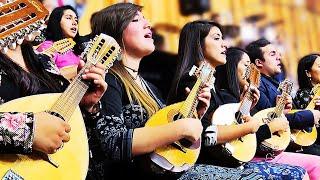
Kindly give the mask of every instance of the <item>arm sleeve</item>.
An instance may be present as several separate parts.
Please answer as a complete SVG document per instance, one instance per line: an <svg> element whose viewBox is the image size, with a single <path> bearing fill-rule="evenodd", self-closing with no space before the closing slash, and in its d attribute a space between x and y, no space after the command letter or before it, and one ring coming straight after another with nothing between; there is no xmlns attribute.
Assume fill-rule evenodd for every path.
<svg viewBox="0 0 320 180"><path fill-rule="evenodd" d="M32 113L26 113L6 112L0 112L0 153L24 154L27 154L32 152L32 148L34 135L34 117Z"/></svg>
<svg viewBox="0 0 320 180"><path fill-rule="evenodd" d="M123 93L121 84L114 75L110 74L106 74L106 82L108 83L108 87L104 95L101 100L105 115L97 121L96 129L99 141L100 140L104 154L110 159L118 161L127 161L131 160L132 156L132 147L133 129L128 129L125 124L122 112L122 99Z"/></svg>
<svg viewBox="0 0 320 180"><path fill-rule="evenodd" d="M268 125L267 124L263 124L265 125L260 126L257 132L256 131L257 143L258 145L263 141L266 139L271 138L271 133Z"/></svg>
<svg viewBox="0 0 320 180"><path fill-rule="evenodd" d="M314 120L313 113L309 110L303 110L293 113L289 113L285 115L289 122L289 125L291 129L303 129L308 127L312 127L314 124Z"/></svg>

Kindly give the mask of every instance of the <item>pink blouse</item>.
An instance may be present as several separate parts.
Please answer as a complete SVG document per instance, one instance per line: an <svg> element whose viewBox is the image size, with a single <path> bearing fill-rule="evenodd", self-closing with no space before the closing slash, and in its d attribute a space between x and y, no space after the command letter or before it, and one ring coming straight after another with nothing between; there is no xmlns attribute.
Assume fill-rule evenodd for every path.
<svg viewBox="0 0 320 180"><path fill-rule="evenodd" d="M57 53L54 53L52 60L53 60L59 69L60 69L66 66L77 65L78 65L80 60L79 56L78 56L71 50L70 50L65 53L61 54ZM53 41L45 41L36 49L40 52L41 52L51 47L53 43Z"/></svg>

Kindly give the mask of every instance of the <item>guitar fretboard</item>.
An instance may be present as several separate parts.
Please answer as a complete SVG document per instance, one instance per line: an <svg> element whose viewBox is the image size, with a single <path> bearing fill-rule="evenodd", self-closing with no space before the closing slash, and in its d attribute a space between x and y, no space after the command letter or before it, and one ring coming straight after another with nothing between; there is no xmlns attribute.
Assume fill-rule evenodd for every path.
<svg viewBox="0 0 320 180"><path fill-rule="evenodd" d="M87 83L83 82L81 76L86 68L89 66L87 64L80 72L68 87L65 91L59 98L50 110L50 111L58 113L60 115L66 120L70 119L76 107L77 107L88 88L88 87Z"/></svg>

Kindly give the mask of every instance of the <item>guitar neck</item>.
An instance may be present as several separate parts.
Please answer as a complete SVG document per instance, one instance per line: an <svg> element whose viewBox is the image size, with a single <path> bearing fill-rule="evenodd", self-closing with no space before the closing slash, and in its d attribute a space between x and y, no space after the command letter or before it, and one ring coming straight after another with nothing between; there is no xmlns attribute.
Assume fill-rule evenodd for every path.
<svg viewBox="0 0 320 180"><path fill-rule="evenodd" d="M244 97L239 108L239 113L240 111L242 115L250 115L250 109L252 105L253 98L252 96L252 92L250 92L249 88L247 92L246 92Z"/></svg>
<svg viewBox="0 0 320 180"><path fill-rule="evenodd" d="M66 120L70 119L74 111L79 104L82 98L86 92L88 88L89 87L87 83L82 80L82 73L83 75L85 69L89 66L88 62L85 66L76 77L64 92L55 103L50 110L52 112L58 113L60 115Z"/></svg>
<svg viewBox="0 0 320 180"><path fill-rule="evenodd" d="M193 117L195 111L198 104L198 97L199 91L201 87L202 83L200 78L198 78L195 84L192 89L187 98L184 102L182 108L180 109L180 113L184 118Z"/></svg>
<svg viewBox="0 0 320 180"><path fill-rule="evenodd" d="M49 56L54 53L56 52L56 51L52 45L51 47L50 47L42 52L42 54L48 55Z"/></svg>
<svg viewBox="0 0 320 180"><path fill-rule="evenodd" d="M282 115L285 105L286 101L285 100L288 95L287 93L282 93L276 106L274 112L276 116L276 117L274 118L279 117Z"/></svg>

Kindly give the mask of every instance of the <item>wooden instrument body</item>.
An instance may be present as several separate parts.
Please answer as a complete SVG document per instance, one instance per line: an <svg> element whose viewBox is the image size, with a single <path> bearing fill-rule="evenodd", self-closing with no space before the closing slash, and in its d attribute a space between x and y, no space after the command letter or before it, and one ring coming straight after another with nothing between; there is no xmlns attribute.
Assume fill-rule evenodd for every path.
<svg viewBox="0 0 320 180"><path fill-rule="evenodd" d="M71 126L70 141L64 144L63 148L55 153L56 154L48 155L60 166L56 169L53 165L46 161L36 154L29 155L11 154L0 154L0 176L3 177L10 168L12 170L26 180L31 179L63 179L67 180L72 179L85 179L87 173L89 161L89 151L86 130L80 109L77 107L71 118L68 122ZM47 94L35 95L21 98L10 101L0 106L0 112L39 112L47 110L56 102L60 95L58 92L53 94Z"/></svg>
<svg viewBox="0 0 320 180"><path fill-rule="evenodd" d="M301 148L301 146L305 147L314 144L317 138L317 131L315 126L313 126L311 131L309 132L305 130L291 129L291 142L295 147L300 146ZM288 113L294 113L300 110L292 110Z"/></svg>
<svg viewBox="0 0 320 180"><path fill-rule="evenodd" d="M267 139L262 142L262 146L264 147L266 152L264 153L275 153L272 155L276 155L279 154L285 150L288 146L290 142L290 137L291 133L289 128L285 131L280 131L275 134L272 134L271 138ZM269 108L260 111L253 116L253 118L255 118L261 121L261 124L265 124L267 119L270 119L270 115L274 112L275 108ZM284 116L283 113L282 116Z"/></svg>
<svg viewBox="0 0 320 180"><path fill-rule="evenodd" d="M257 146L256 139L256 134L248 134L244 136L235 140L228 142L223 145L226 150L232 157L241 162L247 162L253 159L254 155L255 155ZM225 104L219 107L214 113L212 119L212 124L219 125L237 125L236 114L237 113L241 104L239 103L231 103L229 104Z"/></svg>
<svg viewBox="0 0 320 180"><path fill-rule="evenodd" d="M151 156L152 161L157 164L161 163L162 167L168 170L175 172L180 172L188 169L195 164L200 152L201 143L200 140L191 147L184 147L185 152L178 149L171 145L164 146L156 149ZM175 103L160 110L149 119L145 125L147 127L153 127L158 126L165 125L174 121L174 117L179 113L179 111L183 105L183 102Z"/></svg>

